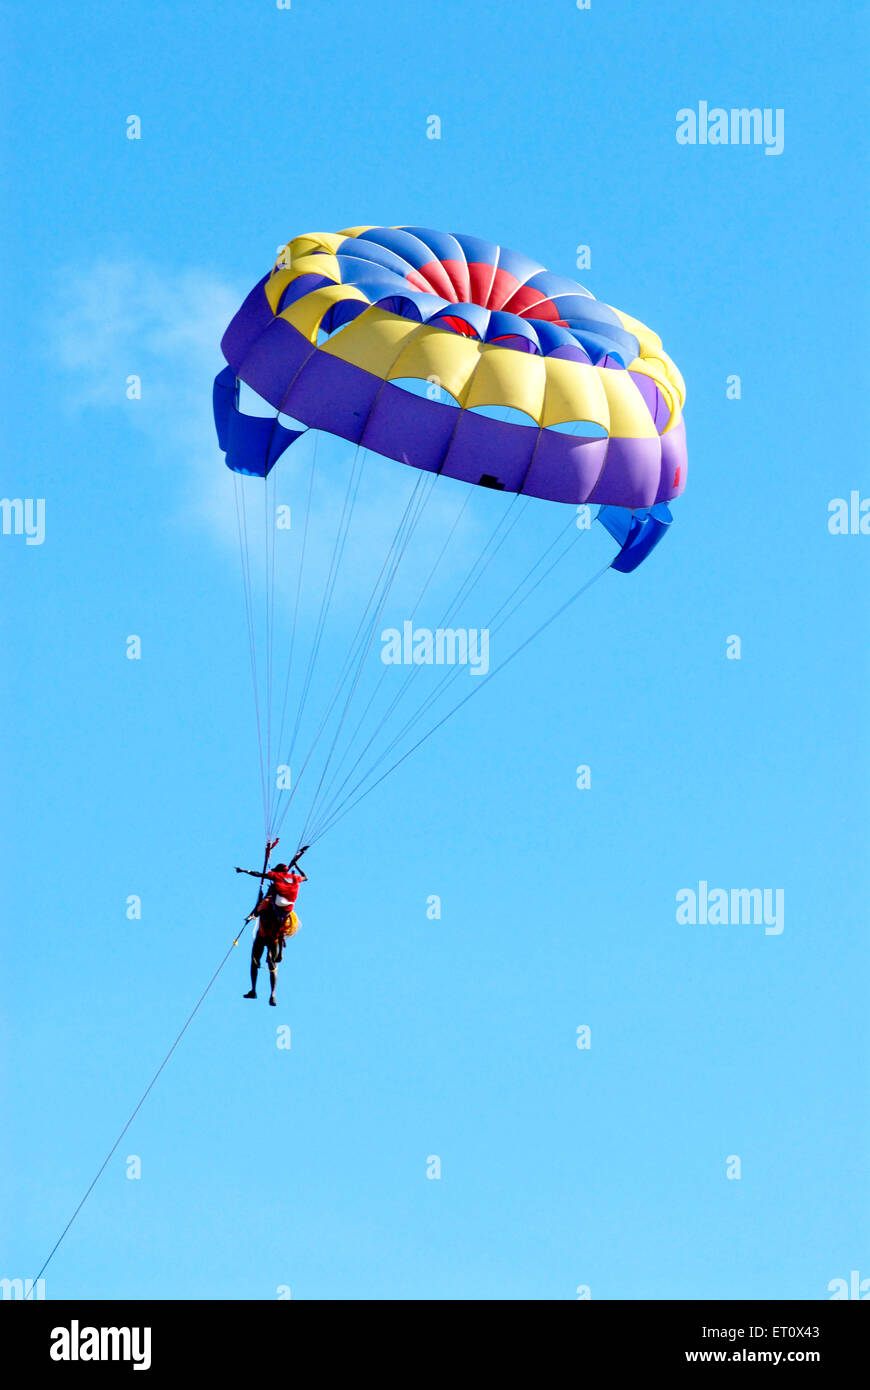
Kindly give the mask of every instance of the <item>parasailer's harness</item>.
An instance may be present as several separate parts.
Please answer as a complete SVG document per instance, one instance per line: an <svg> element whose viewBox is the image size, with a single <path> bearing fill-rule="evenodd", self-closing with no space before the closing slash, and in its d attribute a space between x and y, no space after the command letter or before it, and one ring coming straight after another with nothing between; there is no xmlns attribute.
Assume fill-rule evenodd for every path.
<svg viewBox="0 0 870 1390"><path fill-rule="evenodd" d="M267 840L264 855L263 869L259 874L255 872L236 867L236 873L246 873L259 878L259 884L257 901L253 910L244 920L243 927L249 923L256 915L264 896L263 885L268 868L272 852L279 842L279 837L271 841ZM233 945L238 944L238 937Z"/></svg>
<svg viewBox="0 0 870 1390"><path fill-rule="evenodd" d="M279 837L267 842L262 872L247 870L237 867L235 871L259 878L260 882L257 901L253 910L244 920L243 927L253 920L264 898L263 884L266 876L272 851L279 842ZM295 869L301 857L311 845L304 845L296 853L288 866L288 871ZM238 937L233 944L238 944Z"/></svg>

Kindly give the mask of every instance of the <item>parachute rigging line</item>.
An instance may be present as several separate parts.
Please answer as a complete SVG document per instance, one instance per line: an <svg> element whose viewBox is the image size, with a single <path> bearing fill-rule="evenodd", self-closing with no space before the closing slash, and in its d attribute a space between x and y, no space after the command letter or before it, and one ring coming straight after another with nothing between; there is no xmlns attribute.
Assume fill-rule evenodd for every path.
<svg viewBox="0 0 870 1390"><path fill-rule="evenodd" d="M376 631L378 621L411 537L431 495L435 479L420 473L415 483L384 561L367 600L331 696L293 785L291 792L276 822L276 829L281 827L303 776L346 681L351 678L351 684L340 719L338 733L340 733ZM422 490L422 501L417 497ZM373 613L367 617L372 607Z"/></svg>
<svg viewBox="0 0 870 1390"><path fill-rule="evenodd" d="M272 661L270 652L274 611L274 544L270 544L270 524L267 480L264 520L265 532L265 559L266 681L262 696L256 657L256 630L250 560L250 549L244 493L237 487L237 507L251 659L266 839L272 836L273 805L271 765L272 689ZM325 628L362 474L365 453L357 446L349 476L334 542L311 650L303 679L287 763L291 761ZM289 658L284 691L290 692ZM299 586L301 587L303 557L301 561ZM291 656L295 635L295 623L291 644ZM316 462L316 437L313 469Z"/></svg>
<svg viewBox="0 0 870 1390"><path fill-rule="evenodd" d="M344 779L337 787L333 785L323 803L316 823L312 829L307 822L301 838L308 841L318 838L318 828L332 820L335 815L400 743L405 736L436 703L444 692L461 675L461 667L456 667L446 672L439 682L353 787L345 793L348 782L375 738L421 668L416 666L408 676L364 749ZM583 533L576 531L573 515L491 617L486 625L494 634L500 631L575 545ZM553 562L509 611L497 626L493 626L496 620L513 598L526 584L569 529L574 530L574 535Z"/></svg>
<svg viewBox="0 0 870 1390"><path fill-rule="evenodd" d="M410 611L409 618L413 623L421 604L442 561L459 524L464 516L474 492L469 487L440 551ZM372 707L376 701L387 675L388 671L384 668L352 734L349 738L345 750L334 771L332 779L324 794L324 799L328 800L332 795L343 766L352 748L356 746L356 741ZM390 714L395 707L408 683L419 668L414 668L403 683L402 687L384 713L347 775L351 775L383 727Z"/></svg>
<svg viewBox="0 0 870 1390"><path fill-rule="evenodd" d="M266 834L268 839L269 821L268 800L262 726L260 711L259 686L256 650L256 632L253 607L253 594L247 533L247 519L240 475L234 473L234 493L248 634L250 662L260 766L261 791Z"/></svg>
<svg viewBox="0 0 870 1390"><path fill-rule="evenodd" d="M360 486L366 453L357 445L345 495L326 583L321 603L315 634L303 684L301 697L286 763L291 765L302 717L327 621L332 598L338 577L340 561L343 553Z"/></svg>
<svg viewBox="0 0 870 1390"><path fill-rule="evenodd" d="M400 529L404 526L404 534L395 549L395 562L390 566L380 599L368 625L368 640L360 641L361 654L355 664L355 673L343 707L337 727L324 764L312 804L316 801L321 789L363 671L365 663L377 630L378 623L410 540L434 488L435 477L428 480L428 489L424 483L422 501L418 503L407 525L401 522ZM412 500L416 495L424 475L420 475L415 485ZM365 615L374 598L374 593L366 606L360 626L365 622ZM339 682L339 690L344 679L344 673ZM311 815L310 809L305 823ZM332 703L327 712L331 712Z"/></svg>
<svg viewBox="0 0 870 1390"><path fill-rule="evenodd" d="M296 589L288 657L286 668L279 731L277 741L278 749L283 746L287 707L289 697L291 676L295 651L300 603L305 565L313 489L317 465L317 452L319 433L315 432L313 457L310 471L303 536ZM276 814L279 793L277 787L273 787L269 805L267 835Z"/></svg>
<svg viewBox="0 0 870 1390"><path fill-rule="evenodd" d="M311 839L309 844L318 840L383 781L393 771L475 695L509 665L512 660L518 655L600 579L611 567L609 561L567 599L556 611L517 647L509 655L497 668L482 679L457 705L453 707L410 748L405 752L369 787L361 793L359 797L334 815Z"/></svg>
<svg viewBox="0 0 870 1390"><path fill-rule="evenodd" d="M477 586L497 553L518 521L524 508L518 510L503 535L487 558L487 552L495 541L499 531L505 526L515 508L518 497L516 493L485 542L469 571L462 580L457 591L447 605L438 622L439 628L451 622L463 601L467 599ZM366 744L345 776L343 782L337 783L341 762L322 800L330 802L346 784L420 672L420 667L414 667L401 684L397 692L377 723ZM362 722L360 721L342 757L342 763L353 747ZM381 755L375 766L387 756L397 740L394 740ZM314 818L314 806L305 825ZM383 672L378 685L382 684L387 672ZM375 698L376 690L369 702L366 712ZM415 612L422 596L422 592L415 605ZM423 592L428 588L428 579ZM401 738L404 729L397 737ZM304 832L300 838L305 839Z"/></svg>

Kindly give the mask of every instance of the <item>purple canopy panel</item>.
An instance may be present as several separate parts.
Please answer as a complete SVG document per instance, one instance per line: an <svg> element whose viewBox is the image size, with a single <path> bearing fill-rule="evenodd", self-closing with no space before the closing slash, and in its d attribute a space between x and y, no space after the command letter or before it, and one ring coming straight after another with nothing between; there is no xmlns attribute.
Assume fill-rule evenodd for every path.
<svg viewBox="0 0 870 1390"><path fill-rule="evenodd" d="M308 359L296 378L287 398L287 412L311 426L335 434L356 443L360 440L376 398L383 384L379 378L328 353L317 351Z"/></svg>
<svg viewBox="0 0 870 1390"><path fill-rule="evenodd" d="M305 362L313 358L316 350L308 340L281 318L272 320L268 328L252 343L243 357L229 359L236 375L276 409L293 413L286 400L288 389Z"/></svg>
<svg viewBox="0 0 870 1390"><path fill-rule="evenodd" d="M681 494L686 484L687 466L687 453L685 423L682 417L678 424L661 436L662 455L660 484L656 501L667 501Z"/></svg>
<svg viewBox="0 0 870 1390"><path fill-rule="evenodd" d="M616 505L634 509L654 505L659 487L661 474L661 442L658 436L649 438L609 438L604 469L587 500L592 503Z"/></svg>
<svg viewBox="0 0 870 1390"><path fill-rule="evenodd" d="M363 443L365 447L418 468L435 472L439 471L449 447L460 416L459 408L421 397L390 383L379 384L383 386L376 398L365 428Z"/></svg>
<svg viewBox="0 0 870 1390"><path fill-rule="evenodd" d="M221 348L228 363L235 368L238 374L237 364L242 360L254 341L269 325L273 319L273 313L265 292L264 286L270 276L264 276L248 295L228 326L221 341Z"/></svg>
<svg viewBox="0 0 870 1390"><path fill-rule="evenodd" d="M538 438L537 447L522 488L524 494L556 501L579 504L586 502L597 481L605 460L608 442L606 438L587 439L543 428Z"/></svg>
<svg viewBox="0 0 870 1390"><path fill-rule="evenodd" d="M447 475L476 485L485 477L496 480L491 486L500 485L507 491L519 491L531 462L539 432L535 427L501 421L465 410L461 414L454 438L443 471Z"/></svg>

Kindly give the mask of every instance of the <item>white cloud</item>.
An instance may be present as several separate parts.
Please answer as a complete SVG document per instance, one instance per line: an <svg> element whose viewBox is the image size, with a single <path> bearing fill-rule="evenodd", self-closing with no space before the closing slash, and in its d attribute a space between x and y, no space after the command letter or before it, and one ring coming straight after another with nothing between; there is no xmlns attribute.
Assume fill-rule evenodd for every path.
<svg viewBox="0 0 870 1390"><path fill-rule="evenodd" d="M241 291L202 269L166 273L143 261L119 262L101 261L68 277L55 308L53 355L67 376L66 406L70 409L104 409L122 412L132 428L145 433L154 443L154 464L178 480L175 488L166 480L167 520L204 524L224 541L235 538L230 486L216 441L211 414L211 383L223 360L219 346L223 331L241 301ZM141 378L142 400L127 400L125 383L131 374Z"/></svg>

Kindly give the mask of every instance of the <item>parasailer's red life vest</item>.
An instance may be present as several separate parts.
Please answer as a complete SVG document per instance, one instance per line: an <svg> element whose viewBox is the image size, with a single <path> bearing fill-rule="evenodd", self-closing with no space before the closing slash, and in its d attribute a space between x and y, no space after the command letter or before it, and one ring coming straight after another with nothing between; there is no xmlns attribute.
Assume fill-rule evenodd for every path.
<svg viewBox="0 0 870 1390"><path fill-rule="evenodd" d="M272 883L271 897L276 906L288 911L294 906L302 879L301 875L290 871L283 872L271 871L265 875Z"/></svg>
<svg viewBox="0 0 870 1390"><path fill-rule="evenodd" d="M258 935L265 940L275 941L282 935L286 936L295 934L298 927L293 908L302 879L300 875L273 871L263 876L271 880L269 892L261 900L254 912L258 920Z"/></svg>

